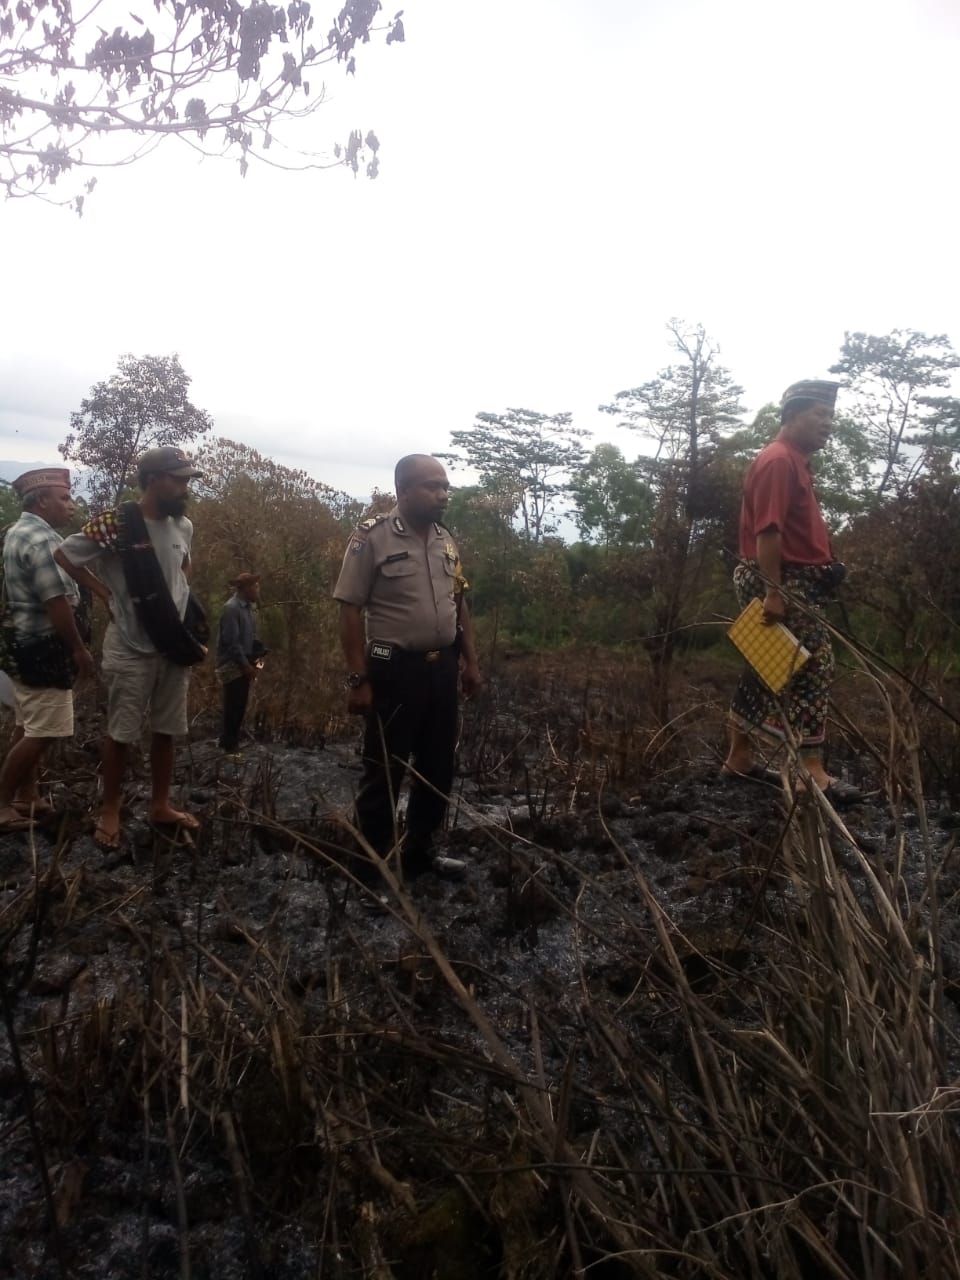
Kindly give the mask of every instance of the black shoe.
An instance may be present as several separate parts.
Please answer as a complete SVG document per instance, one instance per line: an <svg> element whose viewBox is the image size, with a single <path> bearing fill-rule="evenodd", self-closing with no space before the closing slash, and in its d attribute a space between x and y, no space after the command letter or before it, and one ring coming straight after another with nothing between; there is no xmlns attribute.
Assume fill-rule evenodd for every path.
<svg viewBox="0 0 960 1280"><path fill-rule="evenodd" d="M371 916L384 916L389 914L389 899L387 893L373 892L365 892L360 895L359 904L362 910Z"/></svg>
<svg viewBox="0 0 960 1280"><path fill-rule="evenodd" d="M467 866L466 861L441 854L435 854L429 867L432 872L442 878L460 880L465 877Z"/></svg>
<svg viewBox="0 0 960 1280"><path fill-rule="evenodd" d="M404 876L411 880L427 873L432 873L442 878L451 879L462 879L466 871L467 864L462 860L437 853L432 846L414 845L404 850L402 854L402 863Z"/></svg>

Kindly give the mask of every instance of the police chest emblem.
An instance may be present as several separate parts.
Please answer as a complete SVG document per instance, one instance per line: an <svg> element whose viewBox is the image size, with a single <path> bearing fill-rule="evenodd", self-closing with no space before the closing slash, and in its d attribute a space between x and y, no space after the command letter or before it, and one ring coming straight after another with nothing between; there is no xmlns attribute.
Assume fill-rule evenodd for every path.
<svg viewBox="0 0 960 1280"><path fill-rule="evenodd" d="M356 554L362 551L364 544L362 541L356 539L351 543L350 550L351 554Z"/></svg>
<svg viewBox="0 0 960 1280"><path fill-rule="evenodd" d="M391 645L379 643L372 643L370 647L370 657L376 659L389 661L391 659L393 646Z"/></svg>

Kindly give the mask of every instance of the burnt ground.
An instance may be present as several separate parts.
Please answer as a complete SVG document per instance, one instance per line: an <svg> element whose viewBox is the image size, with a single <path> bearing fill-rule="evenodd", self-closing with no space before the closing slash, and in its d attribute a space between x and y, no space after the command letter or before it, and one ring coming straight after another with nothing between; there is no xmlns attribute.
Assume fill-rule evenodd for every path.
<svg viewBox="0 0 960 1280"><path fill-rule="evenodd" d="M753 1017L735 986L765 966L798 892L779 862L787 816L779 791L721 779L711 758L614 792L588 786L571 750L559 770L483 767L459 787L445 846L469 863L462 883L420 877L380 915L367 910L370 895L329 867L347 838L339 825L360 773L355 743L351 739L307 748L251 743L241 764L225 763L211 741L195 741L179 758L179 795L204 821L192 846L155 833L144 821L144 771L132 785L123 849L107 857L93 844L88 813L96 785L92 746L72 745L53 767L63 817L35 835L0 838L0 937L6 940L4 982L37 1128L32 1138L24 1087L6 1035L0 1041L0 1276L299 1277L353 1273L408 1276L547 1275L565 1271L577 1249L553 1191L529 1181L543 1149L522 1122L527 1087L547 1099L552 1122L579 1152L619 1153L625 1167L655 1169L662 1160L623 1068L639 1062L690 1084L689 1046L658 978L666 968L657 912L665 913L684 982L737 1025ZM869 897L864 866L892 869L905 899L918 900L926 881L913 812L893 820L879 793L846 817L861 854L835 831L832 854L856 896ZM952 861L953 812L932 809L932 847L946 899L960 886ZM583 1264L616 1252L617 1236L579 1222ZM960 934L950 917L944 925L948 992L960 978ZM44 1165L60 1228L51 1236L42 1189Z"/></svg>

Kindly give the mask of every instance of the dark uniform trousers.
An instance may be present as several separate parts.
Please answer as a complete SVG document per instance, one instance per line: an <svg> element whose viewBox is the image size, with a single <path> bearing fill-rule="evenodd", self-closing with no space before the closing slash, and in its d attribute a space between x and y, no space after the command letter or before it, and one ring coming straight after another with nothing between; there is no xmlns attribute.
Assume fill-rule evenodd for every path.
<svg viewBox="0 0 960 1280"><path fill-rule="evenodd" d="M431 652L437 655L432 661L427 654L394 651L390 662L371 659L368 668L375 707L367 719L363 748L363 774L355 805L357 827L379 855L386 855L396 842L396 803L409 758L418 777L411 777L410 799L407 807L404 870L409 873L425 869L433 836L443 821L453 780L457 730L459 657L453 647Z"/></svg>
<svg viewBox="0 0 960 1280"><path fill-rule="evenodd" d="M238 678L227 682L222 686L223 704L222 727L219 745L225 752L236 752L239 745L241 728L248 704L251 681L245 674Z"/></svg>

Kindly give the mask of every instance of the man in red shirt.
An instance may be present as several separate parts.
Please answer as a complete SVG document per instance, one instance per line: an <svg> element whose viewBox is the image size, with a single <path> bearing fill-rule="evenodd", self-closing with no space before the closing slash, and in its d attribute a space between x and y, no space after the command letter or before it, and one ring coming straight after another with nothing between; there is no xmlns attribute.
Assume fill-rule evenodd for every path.
<svg viewBox="0 0 960 1280"><path fill-rule="evenodd" d="M852 803L861 798L858 790L828 776L823 760L828 700L834 672L833 646L820 609L832 597L843 571L833 559L829 536L813 487L809 457L827 444L831 433L838 383L823 381L793 383L783 395L780 434L758 454L745 475L740 525L740 560L733 577L741 608L755 598L762 599L765 624L784 622L812 655L775 698L751 667L743 672L731 706L730 750L722 772L729 777L764 778L766 771L755 763L754 740L758 738L768 743L768 758L788 739L794 740L810 776L834 803Z"/></svg>

